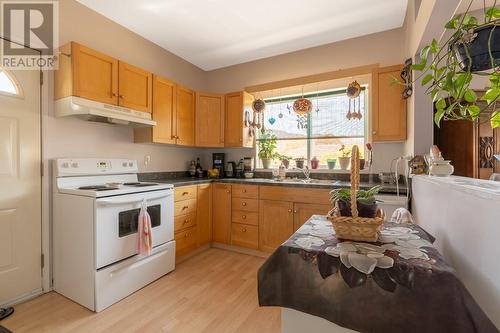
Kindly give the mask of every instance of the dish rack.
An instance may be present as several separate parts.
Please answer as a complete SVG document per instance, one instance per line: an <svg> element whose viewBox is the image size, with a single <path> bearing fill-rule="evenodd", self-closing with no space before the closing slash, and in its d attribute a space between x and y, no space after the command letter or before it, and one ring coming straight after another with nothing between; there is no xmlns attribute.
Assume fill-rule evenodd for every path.
<svg viewBox="0 0 500 333"><path fill-rule="evenodd" d="M351 212L352 216L340 216L339 210L336 204L327 217L331 221L336 234L337 238L348 240L375 242L379 239L379 230L384 220L382 210L377 210L376 217L371 218L363 217L359 217L358 214L356 194L359 189L360 175L359 149L355 144L352 149L351 160Z"/></svg>

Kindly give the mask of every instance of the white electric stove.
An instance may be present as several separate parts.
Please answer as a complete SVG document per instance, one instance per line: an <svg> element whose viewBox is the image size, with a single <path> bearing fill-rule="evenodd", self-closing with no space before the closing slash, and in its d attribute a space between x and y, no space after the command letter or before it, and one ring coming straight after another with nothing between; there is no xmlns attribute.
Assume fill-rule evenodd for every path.
<svg viewBox="0 0 500 333"><path fill-rule="evenodd" d="M133 160L111 159L58 159L54 161L53 232L54 276L54 290L96 312L102 310L171 271L175 268L175 253L173 203L173 185L138 181L137 172L137 162ZM150 257L137 254L136 248L138 214L145 199L152 224L153 251Z"/></svg>

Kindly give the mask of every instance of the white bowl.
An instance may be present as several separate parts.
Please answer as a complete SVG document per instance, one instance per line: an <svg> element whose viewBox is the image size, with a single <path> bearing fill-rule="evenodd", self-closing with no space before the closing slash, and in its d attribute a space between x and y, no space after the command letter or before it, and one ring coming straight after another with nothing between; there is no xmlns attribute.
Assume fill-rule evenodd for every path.
<svg viewBox="0 0 500 333"><path fill-rule="evenodd" d="M246 172L245 171L244 176L246 179L250 179L254 177L254 173L252 172Z"/></svg>

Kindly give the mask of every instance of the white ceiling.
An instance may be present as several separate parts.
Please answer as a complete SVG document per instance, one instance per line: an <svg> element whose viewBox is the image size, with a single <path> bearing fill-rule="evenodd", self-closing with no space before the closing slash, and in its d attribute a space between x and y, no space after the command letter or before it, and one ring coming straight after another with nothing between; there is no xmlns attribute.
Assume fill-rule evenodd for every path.
<svg viewBox="0 0 500 333"><path fill-rule="evenodd" d="M203 69L210 70L338 41L395 28L403 25L408 0L139 0L77 0L81 3Z"/></svg>

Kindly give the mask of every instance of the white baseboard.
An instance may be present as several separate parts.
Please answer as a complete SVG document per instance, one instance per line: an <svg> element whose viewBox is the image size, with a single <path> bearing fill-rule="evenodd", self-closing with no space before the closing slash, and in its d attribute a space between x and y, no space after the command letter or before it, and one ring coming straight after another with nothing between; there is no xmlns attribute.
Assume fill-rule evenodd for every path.
<svg viewBox="0 0 500 333"><path fill-rule="evenodd" d="M42 290L44 289L40 288L27 293L13 299L1 302L0 303L0 307L7 307L15 305L26 301L36 297L39 296L45 292Z"/></svg>

